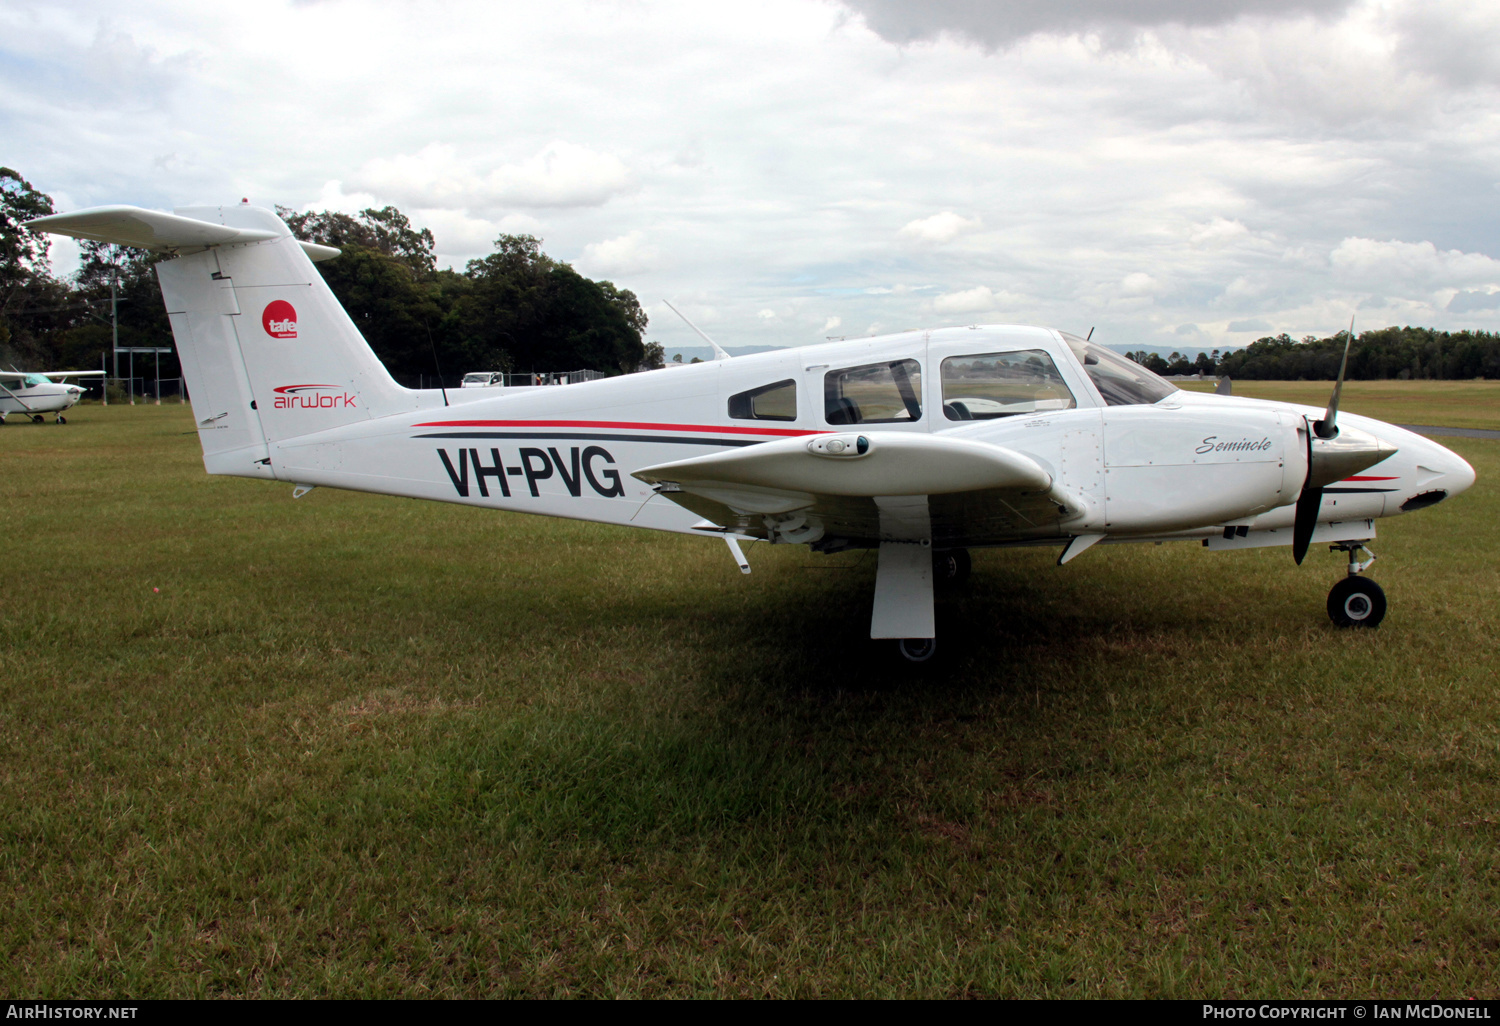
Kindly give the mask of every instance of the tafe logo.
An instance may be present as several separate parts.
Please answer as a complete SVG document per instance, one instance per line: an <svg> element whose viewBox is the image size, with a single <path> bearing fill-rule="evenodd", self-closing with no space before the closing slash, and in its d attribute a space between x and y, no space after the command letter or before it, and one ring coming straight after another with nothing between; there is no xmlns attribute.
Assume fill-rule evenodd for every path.
<svg viewBox="0 0 1500 1026"><path fill-rule="evenodd" d="M276 300L267 305L263 311L262 320L265 331L272 337L286 339L297 338L297 314L291 303L280 300Z"/></svg>
<svg viewBox="0 0 1500 1026"><path fill-rule="evenodd" d="M357 407L357 397L343 390L342 386L317 384L279 386L274 389L275 394L274 409L342 409Z"/></svg>

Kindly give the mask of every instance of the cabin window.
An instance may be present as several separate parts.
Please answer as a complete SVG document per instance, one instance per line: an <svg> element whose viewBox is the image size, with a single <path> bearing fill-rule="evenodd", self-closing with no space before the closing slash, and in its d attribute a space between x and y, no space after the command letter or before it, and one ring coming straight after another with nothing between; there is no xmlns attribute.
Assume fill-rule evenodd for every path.
<svg viewBox="0 0 1500 1026"><path fill-rule="evenodd" d="M741 419L783 421L793 421L797 418L796 395L796 381L789 379L732 395L728 401L728 413L730 418Z"/></svg>
<svg viewBox="0 0 1500 1026"><path fill-rule="evenodd" d="M1108 406L1153 404L1177 391L1175 387L1145 368L1111 350L1064 333L1063 337Z"/></svg>
<svg viewBox="0 0 1500 1026"><path fill-rule="evenodd" d="M829 424L843 424L917 421L921 416L921 366L916 360L906 359L832 371L825 375L825 417Z"/></svg>
<svg viewBox="0 0 1500 1026"><path fill-rule="evenodd" d="M1061 377L1051 356L1041 349L954 357L942 361L943 412L948 420L980 420L1074 408L1077 402Z"/></svg>

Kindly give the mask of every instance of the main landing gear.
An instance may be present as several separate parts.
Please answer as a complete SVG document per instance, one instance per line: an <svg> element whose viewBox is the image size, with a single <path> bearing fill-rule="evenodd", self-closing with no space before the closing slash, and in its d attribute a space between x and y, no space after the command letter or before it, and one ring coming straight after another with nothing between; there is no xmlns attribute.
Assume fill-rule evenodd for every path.
<svg viewBox="0 0 1500 1026"><path fill-rule="evenodd" d="M934 584L938 586L955 585L966 580L971 570L971 558L967 549L959 548L935 551L932 556Z"/></svg>
<svg viewBox="0 0 1500 1026"><path fill-rule="evenodd" d="M971 569L971 560L967 549L957 548L929 552L926 543L883 543L877 577L875 610L872 625L872 638L895 638L898 652L910 664L921 664L933 659L936 649L933 620L933 592L935 588L954 587L967 579Z"/></svg>
<svg viewBox="0 0 1500 1026"><path fill-rule="evenodd" d="M915 639L900 639L897 644L900 653L909 663L918 664L926 662L934 656L936 648L935 639L931 638L917 638Z"/></svg>
<svg viewBox="0 0 1500 1026"><path fill-rule="evenodd" d="M1335 625L1342 628L1355 627L1377 628L1387 611L1387 602L1383 591L1377 583L1359 575L1373 563L1376 557L1360 542L1340 542L1330 546L1330 551L1347 551L1349 555L1348 575L1334 585L1329 594L1327 602L1328 614ZM1359 556L1363 551L1368 558L1360 561Z"/></svg>

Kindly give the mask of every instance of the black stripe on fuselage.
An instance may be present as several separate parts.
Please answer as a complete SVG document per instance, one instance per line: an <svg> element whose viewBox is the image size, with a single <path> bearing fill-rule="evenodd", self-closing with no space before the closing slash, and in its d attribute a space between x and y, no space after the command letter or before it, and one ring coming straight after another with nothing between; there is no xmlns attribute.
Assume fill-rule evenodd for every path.
<svg viewBox="0 0 1500 1026"><path fill-rule="evenodd" d="M507 432L473 431L467 432L426 433L412 437L423 438L466 439L526 439L565 442L571 440L600 440L719 446L724 447L743 447L758 444L764 440L737 440L714 438L606 433L590 434L563 434L540 432Z"/></svg>
<svg viewBox="0 0 1500 1026"><path fill-rule="evenodd" d="M1354 494L1377 493L1386 493L1398 491L1400 489L1382 488L1340 488L1326 487L1322 490L1324 494Z"/></svg>

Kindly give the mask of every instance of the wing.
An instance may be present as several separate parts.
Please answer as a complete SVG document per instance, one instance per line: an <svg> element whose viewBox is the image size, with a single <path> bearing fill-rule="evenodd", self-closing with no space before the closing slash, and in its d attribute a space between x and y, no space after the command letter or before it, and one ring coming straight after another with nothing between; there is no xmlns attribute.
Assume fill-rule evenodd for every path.
<svg viewBox="0 0 1500 1026"><path fill-rule="evenodd" d="M978 441L904 432L868 432L785 439L646 468L632 475L655 486L659 493L735 535L793 542L873 544L882 540L930 539L938 546L978 545L1061 534L1060 523L1083 512L1082 503L1058 490L1048 472L1022 453Z"/></svg>
<svg viewBox="0 0 1500 1026"><path fill-rule="evenodd" d="M69 378L96 377L104 377L107 373L102 370L90 370L88 371L53 371L37 372L55 380Z"/></svg>

